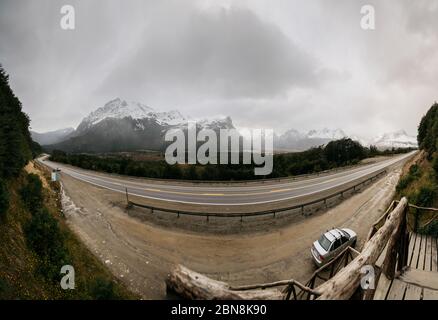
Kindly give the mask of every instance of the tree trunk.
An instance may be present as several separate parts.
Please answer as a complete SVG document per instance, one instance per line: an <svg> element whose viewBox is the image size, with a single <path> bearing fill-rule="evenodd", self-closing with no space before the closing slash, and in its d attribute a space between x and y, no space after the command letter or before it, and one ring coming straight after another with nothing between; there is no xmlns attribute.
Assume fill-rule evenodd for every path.
<svg viewBox="0 0 438 320"><path fill-rule="evenodd" d="M228 284L220 281L214 280L191 270L181 265L177 265L171 272L166 281L167 290L173 291L185 299L191 299L210 300L214 299L221 300L280 300L284 298L283 293L277 289L251 290L231 290Z"/></svg>

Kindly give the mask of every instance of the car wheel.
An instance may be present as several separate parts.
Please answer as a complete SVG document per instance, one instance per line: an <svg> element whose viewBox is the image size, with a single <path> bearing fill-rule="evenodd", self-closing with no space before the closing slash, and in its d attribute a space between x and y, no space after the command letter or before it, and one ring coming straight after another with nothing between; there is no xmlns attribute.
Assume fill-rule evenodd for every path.
<svg viewBox="0 0 438 320"><path fill-rule="evenodd" d="M357 239L355 239L352 244L352 247L355 248L356 246Z"/></svg>

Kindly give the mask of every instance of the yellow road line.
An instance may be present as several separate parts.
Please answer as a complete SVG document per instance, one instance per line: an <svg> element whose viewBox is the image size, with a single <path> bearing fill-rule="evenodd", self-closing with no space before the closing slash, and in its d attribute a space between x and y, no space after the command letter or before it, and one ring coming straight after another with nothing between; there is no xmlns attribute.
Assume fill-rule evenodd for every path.
<svg viewBox="0 0 438 320"><path fill-rule="evenodd" d="M232 196L244 196L261 195L265 194L283 192L293 190L289 188L285 189L278 189L270 190L265 192L247 193L236 193L232 194L216 193L198 193L184 192L172 191L156 189L147 188L145 189L139 189L141 190L164 193L173 194L188 195L209 196L223 196L227 197Z"/></svg>

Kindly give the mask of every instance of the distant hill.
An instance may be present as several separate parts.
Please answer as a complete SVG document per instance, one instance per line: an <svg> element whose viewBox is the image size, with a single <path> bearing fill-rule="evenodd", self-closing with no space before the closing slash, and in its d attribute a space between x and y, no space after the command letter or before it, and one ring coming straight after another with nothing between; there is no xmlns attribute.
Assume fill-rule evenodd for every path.
<svg viewBox="0 0 438 320"><path fill-rule="evenodd" d="M31 135L33 140L37 142L41 145L45 145L54 144L62 141L66 139L71 133L75 131L75 129L73 128L66 128L64 129L59 129L59 130L42 133L34 132L36 131L31 131Z"/></svg>

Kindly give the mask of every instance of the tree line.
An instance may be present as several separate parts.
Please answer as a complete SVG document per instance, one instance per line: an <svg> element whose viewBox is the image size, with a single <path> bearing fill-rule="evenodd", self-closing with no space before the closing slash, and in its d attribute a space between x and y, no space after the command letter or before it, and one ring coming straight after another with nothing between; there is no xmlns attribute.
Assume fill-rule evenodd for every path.
<svg viewBox="0 0 438 320"><path fill-rule="evenodd" d="M136 160L124 155L114 155L110 156L87 154L71 154L58 150L53 150L50 160L57 162L68 164L86 169L118 174L149 178L172 179L229 181L234 180L249 180L284 177L318 172L343 166L356 164L364 158L373 156L406 152L411 149L396 149L385 151L380 151L373 147L368 148L364 147L358 142L347 138L331 142L324 146L320 146L301 152L278 154L274 155L274 165L272 173L267 176L254 176L254 164L218 164L196 165L169 165L163 160Z"/></svg>
<svg viewBox="0 0 438 320"><path fill-rule="evenodd" d="M10 179L18 176L23 168L31 158L41 152L41 147L31 139L29 129L30 121L28 116L23 112L21 103L15 95L9 85L9 77L0 64L0 216L2 216L8 207L9 197L6 182Z"/></svg>

